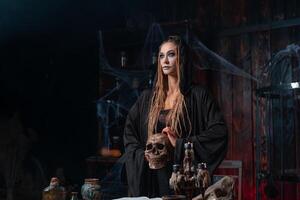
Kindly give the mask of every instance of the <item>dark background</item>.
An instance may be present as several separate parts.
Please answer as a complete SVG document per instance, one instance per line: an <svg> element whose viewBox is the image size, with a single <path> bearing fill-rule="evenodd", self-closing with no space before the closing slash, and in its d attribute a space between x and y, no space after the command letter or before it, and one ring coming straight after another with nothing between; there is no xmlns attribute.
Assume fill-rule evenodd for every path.
<svg viewBox="0 0 300 200"><path fill-rule="evenodd" d="M207 46L246 72L255 76L263 71L266 63L277 52L292 43L300 44L300 3L296 0L191 0L187 1L173 0L132 0L128 1L116 0L92 0L88 1L70 0L1 0L0 6L0 128L17 113L23 128L21 133L26 139L27 151L15 140L11 143L5 143L13 134L8 131L0 131L1 164L0 171L12 160L4 157L7 147L18 147L26 153L20 157L24 171L33 171L31 160L35 157L41 164L47 183L52 176L57 175L57 168L63 168L67 183L81 185L86 175L86 158L97 154L99 126L96 114L96 100L105 93L99 84L101 77L99 73L99 29L103 34L103 40L107 58L115 66L119 64L120 51L125 50L128 54L131 64L142 46L149 27L154 21L163 24L178 22L187 19L193 21L192 30ZM243 165L242 191L242 199L248 200L256 198L256 163L255 148L256 130L256 83L243 77L214 72L204 73L196 72L195 76L198 81L205 80L222 108L230 135L228 152L226 159L242 161ZM275 199L300 199L300 184L280 181L276 187L281 193ZM295 131L296 135L293 155L297 170L300 166L299 153L299 131ZM0 198L6 196L4 175L0 179ZM267 199L264 187L268 182L263 180L259 186L262 199ZM28 180L21 176L16 185L20 184L20 179Z"/></svg>
<svg viewBox="0 0 300 200"><path fill-rule="evenodd" d="M64 0L60 1L54 0L39 1L35 0L2 0L0 5L0 114L3 119L8 119L18 112L23 128L23 132L30 141L29 155L38 159L42 166L48 182L50 177L56 175L57 168L63 168L67 182L81 184L86 174L85 163L85 158L96 154L98 146L98 122L96 116L96 101L102 91L99 91L99 38L98 31L102 30L105 38L104 45L113 64L118 57L121 49L142 47L150 23L193 18L195 0L188 5L179 1L138 1L104 0L94 1ZM8 133L2 132L2 137L5 138Z"/></svg>

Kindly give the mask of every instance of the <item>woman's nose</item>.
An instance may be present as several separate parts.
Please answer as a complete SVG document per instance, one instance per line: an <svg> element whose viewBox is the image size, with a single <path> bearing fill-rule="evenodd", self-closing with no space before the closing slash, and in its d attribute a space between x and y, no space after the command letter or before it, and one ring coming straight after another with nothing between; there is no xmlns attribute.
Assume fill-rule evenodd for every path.
<svg viewBox="0 0 300 200"><path fill-rule="evenodd" d="M164 60L164 63L167 63L168 65L169 61L167 55Z"/></svg>

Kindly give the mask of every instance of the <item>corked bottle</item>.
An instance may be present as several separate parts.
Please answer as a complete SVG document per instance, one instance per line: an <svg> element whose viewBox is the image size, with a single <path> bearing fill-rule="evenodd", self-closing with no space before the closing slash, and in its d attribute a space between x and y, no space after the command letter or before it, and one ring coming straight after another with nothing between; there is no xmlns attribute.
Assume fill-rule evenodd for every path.
<svg viewBox="0 0 300 200"><path fill-rule="evenodd" d="M66 194L64 187L60 186L59 183L59 179L57 177L53 177L52 179L51 177L50 185L43 190L42 199L43 200L65 200Z"/></svg>

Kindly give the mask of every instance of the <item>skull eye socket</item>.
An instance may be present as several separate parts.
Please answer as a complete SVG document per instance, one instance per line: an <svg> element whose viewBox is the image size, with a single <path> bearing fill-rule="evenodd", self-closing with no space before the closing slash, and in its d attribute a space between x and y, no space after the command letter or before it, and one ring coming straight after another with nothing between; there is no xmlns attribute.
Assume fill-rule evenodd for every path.
<svg viewBox="0 0 300 200"><path fill-rule="evenodd" d="M154 147L153 146L152 144L148 144L146 147L146 150L150 150Z"/></svg>
<svg viewBox="0 0 300 200"><path fill-rule="evenodd" d="M160 150L164 149L164 145L163 144L159 144L158 143L157 148Z"/></svg>

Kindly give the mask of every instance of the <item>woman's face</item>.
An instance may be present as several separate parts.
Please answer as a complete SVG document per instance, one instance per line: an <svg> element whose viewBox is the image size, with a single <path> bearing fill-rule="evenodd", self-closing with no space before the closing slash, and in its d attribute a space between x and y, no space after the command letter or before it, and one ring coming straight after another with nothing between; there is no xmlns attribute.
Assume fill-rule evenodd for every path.
<svg viewBox="0 0 300 200"><path fill-rule="evenodd" d="M177 46L172 42L166 42L161 46L159 54L159 61L162 68L163 74L168 75L177 76L177 68L176 64L177 56L176 50Z"/></svg>

